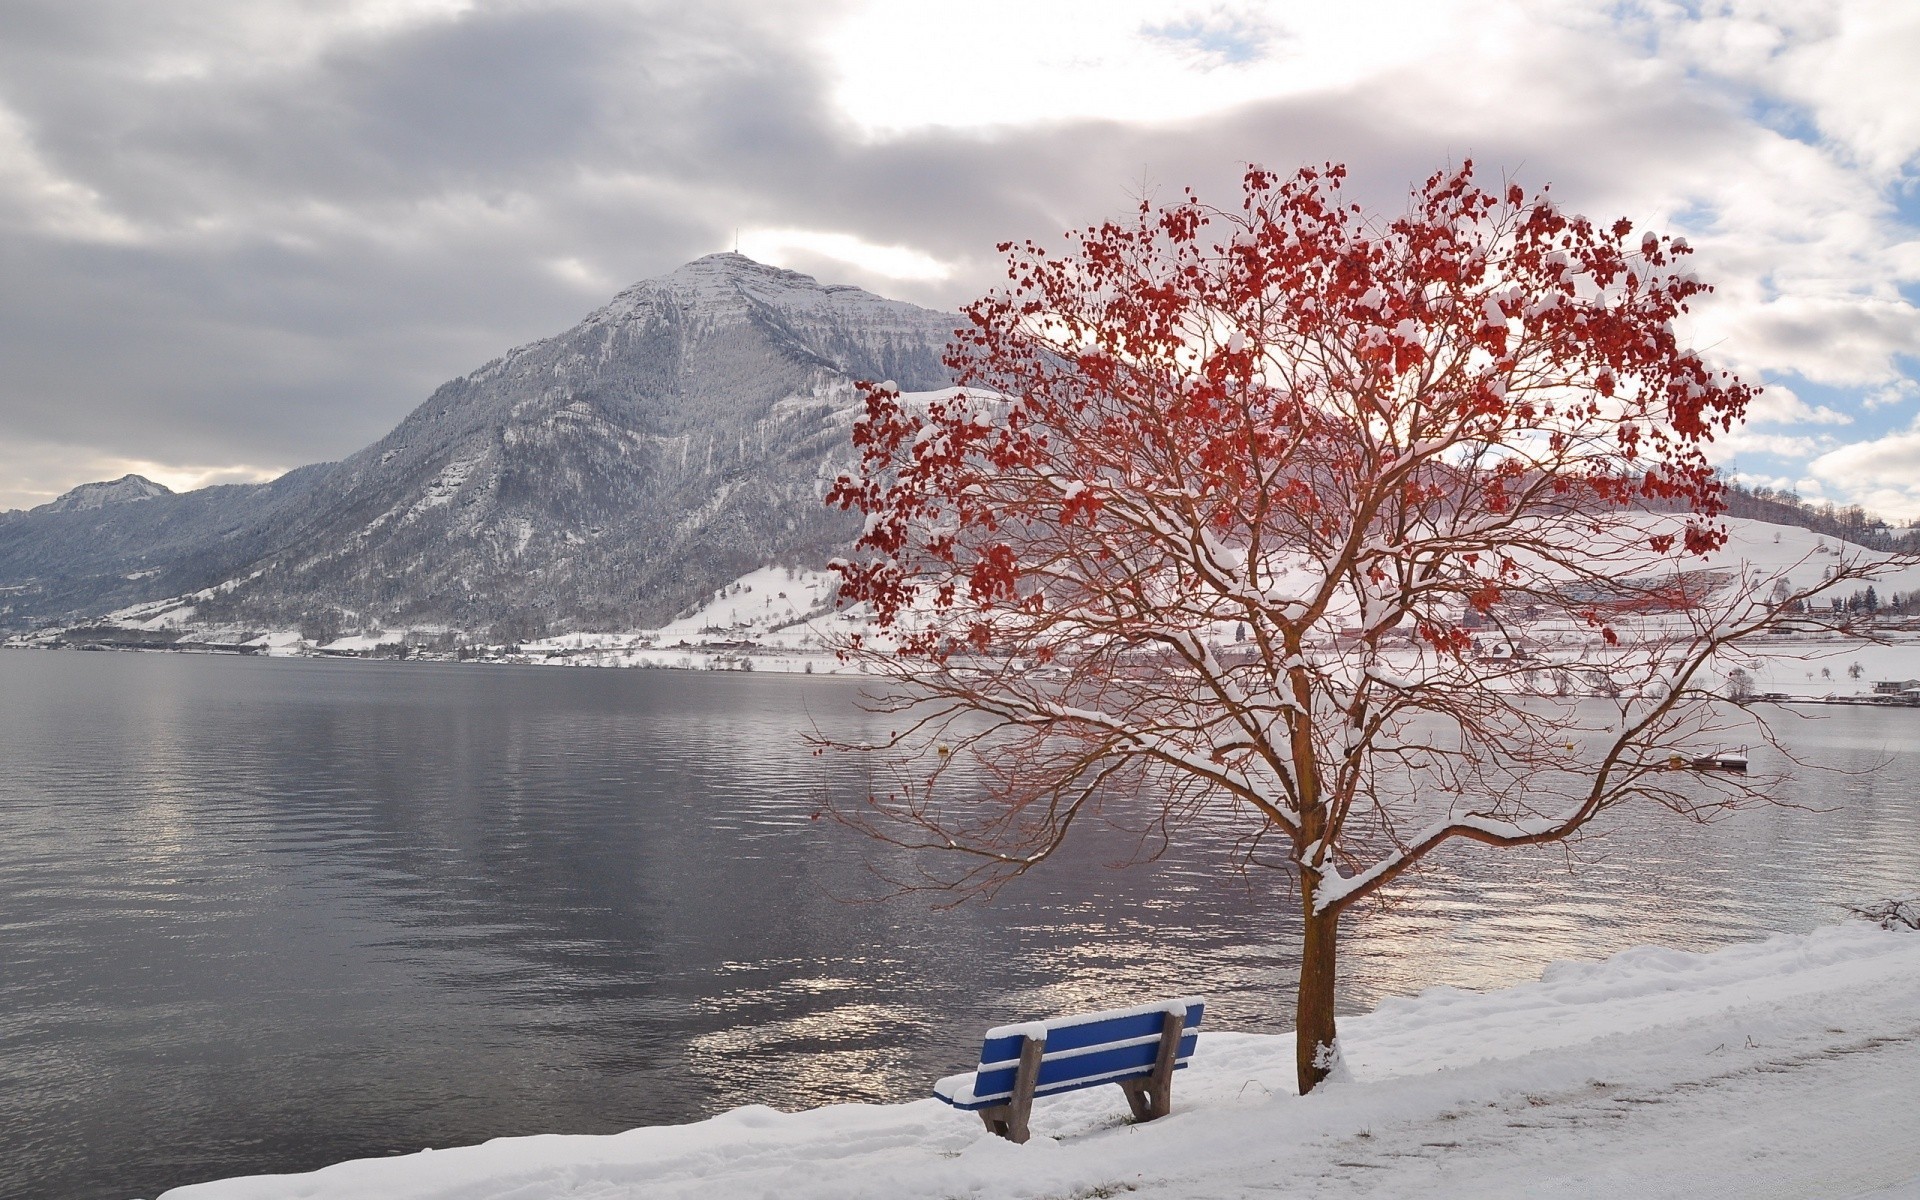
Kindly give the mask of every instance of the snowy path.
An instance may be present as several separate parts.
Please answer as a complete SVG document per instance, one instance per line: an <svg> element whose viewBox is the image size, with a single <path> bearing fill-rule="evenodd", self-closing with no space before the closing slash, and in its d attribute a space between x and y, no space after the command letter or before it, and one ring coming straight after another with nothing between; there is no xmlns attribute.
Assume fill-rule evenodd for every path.
<svg viewBox="0 0 1920 1200"><path fill-rule="evenodd" d="M890 1106L841 1106L788 1115L751 1107L692 1125L637 1130L615 1136L505 1138L479 1147L343 1164L307 1175L232 1180L167 1192L167 1200L382 1197L391 1200L609 1200L1016 1197L1150 1196L1186 1200L1244 1197L1682 1197L1693 1200L1835 1197L1920 1200L1920 934L1884 933L1862 923L1699 955L1643 947L1601 963L1558 964L1540 981L1485 995L1439 989L1343 1022L1350 1074L1304 1099L1291 1095L1291 1040L1233 1033L1204 1034L1195 1068L1177 1079L1174 1116L1146 1126L1126 1126L1118 1091L1100 1088L1038 1105L1033 1142L1021 1148L983 1135L975 1120L930 1101Z"/></svg>
<svg viewBox="0 0 1920 1200"><path fill-rule="evenodd" d="M1241 1163L1216 1180L1202 1176L1163 1193L1191 1198L1305 1194L1321 1197L1453 1196L1502 1197L1684 1196L1700 1200L1853 1196L1907 1183L1906 1195L1920 1196L1920 1150L1899 1129L1920 1098L1920 1024L1886 1033L1870 1019L1874 1032L1854 1036L1838 1025L1789 1031L1770 1022L1768 1040L1716 1041L1734 1030L1724 1019L1707 1019L1678 1028L1596 1039L1578 1053L1549 1052L1552 1062L1503 1062L1463 1071L1436 1095L1401 1094L1402 1115L1348 1136L1331 1135L1274 1157L1273 1174L1292 1181L1270 1188L1251 1179ZM1517 1070L1542 1069L1560 1086L1523 1087ZM1569 1068L1591 1077L1566 1087ZM1352 1116L1365 1121L1370 1106L1362 1102Z"/></svg>

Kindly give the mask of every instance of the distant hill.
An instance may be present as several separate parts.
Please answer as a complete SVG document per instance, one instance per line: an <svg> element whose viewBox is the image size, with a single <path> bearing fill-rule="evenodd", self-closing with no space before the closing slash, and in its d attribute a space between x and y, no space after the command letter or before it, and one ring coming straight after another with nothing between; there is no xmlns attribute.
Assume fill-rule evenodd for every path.
<svg viewBox="0 0 1920 1200"><path fill-rule="evenodd" d="M137 474L130 473L117 480L83 484L71 490L52 501L30 511L42 513L50 513L93 510L119 504L131 503L175 494L168 488Z"/></svg>
<svg viewBox="0 0 1920 1200"><path fill-rule="evenodd" d="M1897 528L1858 505L1838 507L1829 502L1808 503L1792 492L1783 492L1765 487L1752 488L1731 481L1726 488L1728 515L1783 525L1795 526L1873 549L1902 553L1920 552L1920 523Z"/></svg>
<svg viewBox="0 0 1920 1200"><path fill-rule="evenodd" d="M71 623L133 603L193 591L231 578L273 547L276 534L297 518L307 497L326 479L332 464L303 467L267 484L219 486L153 497L142 502L50 511L51 505L29 511L0 513L0 630L17 630L39 622Z"/></svg>

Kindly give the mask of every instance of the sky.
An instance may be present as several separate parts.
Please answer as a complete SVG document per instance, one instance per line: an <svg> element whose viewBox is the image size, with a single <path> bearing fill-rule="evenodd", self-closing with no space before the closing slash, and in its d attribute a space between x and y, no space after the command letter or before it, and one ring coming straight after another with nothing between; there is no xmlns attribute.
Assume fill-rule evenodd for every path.
<svg viewBox="0 0 1920 1200"><path fill-rule="evenodd" d="M0 508L32 507L82 482L139 472L176 489L264 478L349 454L384 434L436 387L521 344L565 330L628 284L733 246L760 260L935 307L956 308L1004 278L995 242L1059 235L1189 188L1231 204L1245 165L1349 164L1351 191L1385 213L1399 209L1411 184L1464 158L1592 216L1686 236L1714 293L1685 333L1711 357L1768 386L1746 426L1716 446L1717 461L1737 477L1905 520L1920 518L1920 10L1915 0L1455 0L1330 4L1320 0L941 0L0 0Z"/></svg>

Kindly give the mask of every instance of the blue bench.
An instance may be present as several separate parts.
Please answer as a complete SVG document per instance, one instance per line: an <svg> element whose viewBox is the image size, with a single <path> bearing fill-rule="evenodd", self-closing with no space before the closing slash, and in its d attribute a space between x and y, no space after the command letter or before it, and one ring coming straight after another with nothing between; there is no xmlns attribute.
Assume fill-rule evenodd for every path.
<svg viewBox="0 0 1920 1200"><path fill-rule="evenodd" d="M1111 1083L1123 1087L1136 1121L1151 1120L1169 1113L1172 1072L1186 1066L1195 1049L1205 1006L1202 997L1188 997L1122 1009L994 1028L986 1032L976 1072L947 1077L935 1083L934 1096L955 1108L978 1113L989 1130L1020 1144L1029 1139L1028 1119L1033 1098Z"/></svg>

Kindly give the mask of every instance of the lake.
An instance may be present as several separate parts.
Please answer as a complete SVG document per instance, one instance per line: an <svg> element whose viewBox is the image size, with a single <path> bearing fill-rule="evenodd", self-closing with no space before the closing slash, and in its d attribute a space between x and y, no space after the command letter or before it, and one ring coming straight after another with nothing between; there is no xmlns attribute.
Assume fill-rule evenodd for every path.
<svg viewBox="0 0 1920 1200"><path fill-rule="evenodd" d="M846 1099L895 1100L924 1096L933 1078L967 1066L989 1024L1196 991L1210 997L1210 1028L1289 1029L1296 900L1279 875L1233 872L1227 831L1205 831L1158 862L1116 871L1125 839L1100 832L988 902L941 909L925 894L875 903L874 846L816 815L826 797L861 794L853 763L808 752L809 728L856 740L870 721L844 677L18 651L0 657L0 1198L145 1198L182 1183L541 1132L594 1133L697 1118L748 1102L793 1108ZM1343 1006L1349 1011L1438 984L1485 989L1536 976L1545 962L1654 943L1697 950L1838 920L1842 903L1913 891L1920 878L1920 711L1832 708L1786 728L1795 749L1853 774L1809 773L1781 796L1805 807L1756 809L1706 827L1654 813L1627 813L1569 852L1459 850L1345 923Z"/></svg>

